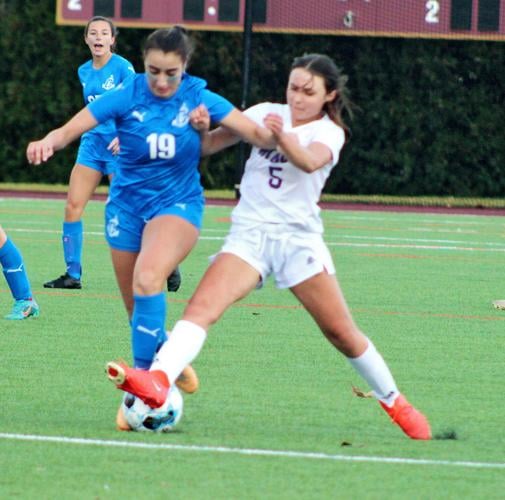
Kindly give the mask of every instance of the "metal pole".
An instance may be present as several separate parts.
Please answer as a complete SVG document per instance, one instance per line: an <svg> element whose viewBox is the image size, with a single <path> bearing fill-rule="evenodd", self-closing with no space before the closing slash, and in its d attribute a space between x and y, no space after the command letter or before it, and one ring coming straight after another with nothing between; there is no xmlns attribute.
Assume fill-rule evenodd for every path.
<svg viewBox="0 0 505 500"><path fill-rule="evenodd" d="M250 78L250 67L251 51L253 0L245 0L244 9L243 38L243 50L242 73L242 88L241 111L247 108L249 94ZM242 176L246 159L246 144L242 142L239 144L238 159L235 170L235 197L240 199L240 180Z"/></svg>

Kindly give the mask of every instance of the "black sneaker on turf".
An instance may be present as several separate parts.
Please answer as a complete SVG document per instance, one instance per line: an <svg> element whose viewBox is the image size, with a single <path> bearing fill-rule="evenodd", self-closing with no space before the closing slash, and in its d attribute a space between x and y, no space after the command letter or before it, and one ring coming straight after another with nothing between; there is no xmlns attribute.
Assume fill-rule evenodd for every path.
<svg viewBox="0 0 505 500"><path fill-rule="evenodd" d="M46 288L75 289L81 289L81 283L80 279L72 278L67 272L65 274L51 281L46 282L43 286Z"/></svg>
<svg viewBox="0 0 505 500"><path fill-rule="evenodd" d="M180 287L182 279L179 267L176 267L175 269L167 279L167 290L170 292L176 292Z"/></svg>

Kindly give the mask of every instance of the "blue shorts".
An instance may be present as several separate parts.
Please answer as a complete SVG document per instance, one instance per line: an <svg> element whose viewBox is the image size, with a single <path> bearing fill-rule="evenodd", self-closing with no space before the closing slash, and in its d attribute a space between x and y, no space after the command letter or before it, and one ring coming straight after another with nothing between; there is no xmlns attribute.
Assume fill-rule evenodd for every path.
<svg viewBox="0 0 505 500"><path fill-rule="evenodd" d="M107 149L108 143L102 138L96 135L85 135L81 140L77 155L76 164L80 164L98 171L105 175L114 174L116 169L116 158L111 151Z"/></svg>
<svg viewBox="0 0 505 500"><path fill-rule="evenodd" d="M203 197L199 197L183 202L179 202L171 206L163 207L158 210L148 218L143 217L121 207L112 201L108 201L105 208L105 237L110 247L116 250L126 251L135 253L140 251L144 226L151 220L162 215L172 215L180 217L193 225L199 230L201 229L204 207L205 203Z"/></svg>

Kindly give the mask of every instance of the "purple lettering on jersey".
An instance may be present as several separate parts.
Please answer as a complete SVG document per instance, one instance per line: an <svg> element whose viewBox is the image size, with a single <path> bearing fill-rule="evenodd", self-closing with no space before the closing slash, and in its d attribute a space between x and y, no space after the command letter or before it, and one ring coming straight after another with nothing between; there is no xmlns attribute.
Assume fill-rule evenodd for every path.
<svg viewBox="0 0 505 500"><path fill-rule="evenodd" d="M285 163L287 162L287 158L283 155L280 153L276 152L270 159L271 162L274 163Z"/></svg>
<svg viewBox="0 0 505 500"><path fill-rule="evenodd" d="M259 152L260 156L264 157L267 159L269 159L271 155L275 152L275 150L269 149L260 149Z"/></svg>

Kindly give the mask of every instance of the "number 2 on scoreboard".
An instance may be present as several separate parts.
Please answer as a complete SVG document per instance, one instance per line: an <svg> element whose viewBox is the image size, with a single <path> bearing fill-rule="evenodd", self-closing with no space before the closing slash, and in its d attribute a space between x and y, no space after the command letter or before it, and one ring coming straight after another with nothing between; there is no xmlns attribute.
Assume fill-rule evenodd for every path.
<svg viewBox="0 0 505 500"><path fill-rule="evenodd" d="M69 10L76 11L81 11L82 9L81 0L68 0L67 6Z"/></svg>
<svg viewBox="0 0 505 500"><path fill-rule="evenodd" d="M425 22L432 24L439 23L439 19L440 3L438 0L428 0L425 5L426 9Z"/></svg>

